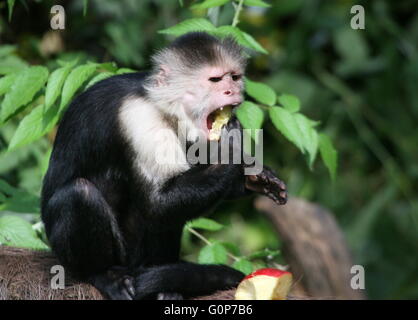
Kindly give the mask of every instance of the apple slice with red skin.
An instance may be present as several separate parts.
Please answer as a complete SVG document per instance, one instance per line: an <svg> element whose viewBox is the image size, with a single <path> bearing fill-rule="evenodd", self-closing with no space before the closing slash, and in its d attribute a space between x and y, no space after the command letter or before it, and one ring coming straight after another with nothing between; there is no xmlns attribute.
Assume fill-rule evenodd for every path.
<svg viewBox="0 0 418 320"><path fill-rule="evenodd" d="M293 278L291 272L270 268L264 268L256 271L245 277L238 286L235 295L235 300L285 300L291 287Z"/></svg>

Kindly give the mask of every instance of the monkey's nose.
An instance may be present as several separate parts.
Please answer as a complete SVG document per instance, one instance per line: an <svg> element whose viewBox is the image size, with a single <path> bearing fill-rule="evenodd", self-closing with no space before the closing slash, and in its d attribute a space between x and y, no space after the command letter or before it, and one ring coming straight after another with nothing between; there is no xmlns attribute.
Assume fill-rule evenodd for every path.
<svg viewBox="0 0 418 320"><path fill-rule="evenodd" d="M231 96L232 92L233 91L228 90L224 91L224 94L229 96L230 94Z"/></svg>

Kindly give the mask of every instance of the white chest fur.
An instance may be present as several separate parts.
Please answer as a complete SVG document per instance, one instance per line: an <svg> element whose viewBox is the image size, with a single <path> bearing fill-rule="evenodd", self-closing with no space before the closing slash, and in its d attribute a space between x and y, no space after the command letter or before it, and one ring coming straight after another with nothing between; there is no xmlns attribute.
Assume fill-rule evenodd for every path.
<svg viewBox="0 0 418 320"><path fill-rule="evenodd" d="M188 170L190 167L186 160L186 156L177 135L162 118L161 114L156 107L142 98L138 97L132 97L125 100L121 107L119 114L119 120L124 134L134 150L134 162L138 172L157 187L172 177Z"/></svg>

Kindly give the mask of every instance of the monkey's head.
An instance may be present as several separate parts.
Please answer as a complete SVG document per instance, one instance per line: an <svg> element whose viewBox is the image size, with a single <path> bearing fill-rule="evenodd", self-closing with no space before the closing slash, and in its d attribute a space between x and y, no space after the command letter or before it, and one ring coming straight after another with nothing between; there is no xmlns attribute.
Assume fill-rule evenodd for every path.
<svg viewBox="0 0 418 320"><path fill-rule="evenodd" d="M243 79L246 63L242 48L231 38L219 39L202 32L194 32L179 37L168 47L160 51L152 57L153 63L153 71L146 86L149 96L165 114L175 117L179 120L188 122L189 129L197 129L207 137L213 122L213 114L216 110L228 106L236 107L244 100L242 95L244 86Z"/></svg>

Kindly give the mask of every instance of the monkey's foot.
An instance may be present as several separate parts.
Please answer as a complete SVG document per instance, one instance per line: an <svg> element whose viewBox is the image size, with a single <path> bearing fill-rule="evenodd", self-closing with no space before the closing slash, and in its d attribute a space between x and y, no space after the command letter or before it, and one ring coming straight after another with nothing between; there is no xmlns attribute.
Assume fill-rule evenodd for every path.
<svg viewBox="0 0 418 320"><path fill-rule="evenodd" d="M133 283L134 281L133 277L125 275L117 277L114 276L110 270L109 272L94 277L91 282L98 290L108 298L112 300L133 300L135 295L135 291Z"/></svg>
<svg viewBox="0 0 418 320"><path fill-rule="evenodd" d="M286 204L287 200L287 192L285 183L275 176L273 172L269 168L264 167L263 171L257 175L252 175L246 176L246 182L245 184L247 189L263 194L267 196L278 204L282 205Z"/></svg>
<svg viewBox="0 0 418 320"><path fill-rule="evenodd" d="M157 295L157 300L182 300L184 299L183 295L179 293L169 292L162 292Z"/></svg>

